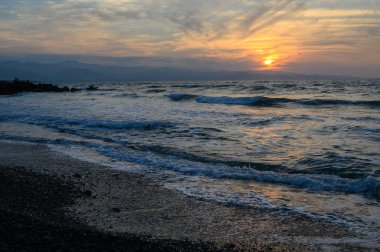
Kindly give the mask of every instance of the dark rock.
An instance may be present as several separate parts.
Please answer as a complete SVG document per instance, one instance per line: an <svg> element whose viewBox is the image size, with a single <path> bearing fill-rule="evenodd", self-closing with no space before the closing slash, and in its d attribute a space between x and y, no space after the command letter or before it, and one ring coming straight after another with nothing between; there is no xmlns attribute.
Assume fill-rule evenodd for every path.
<svg viewBox="0 0 380 252"><path fill-rule="evenodd" d="M89 190L87 190L82 193L86 196L91 196L92 194L93 193Z"/></svg>
<svg viewBox="0 0 380 252"><path fill-rule="evenodd" d="M112 208L111 211L115 213L119 213L122 211L118 208Z"/></svg>
<svg viewBox="0 0 380 252"><path fill-rule="evenodd" d="M62 88L52 84L41 84L43 83L35 84L33 83L28 80L26 81L16 79L12 82L6 81L0 81L0 95L9 95L16 94L22 92L65 92L70 91L70 87L62 87Z"/></svg>
<svg viewBox="0 0 380 252"><path fill-rule="evenodd" d="M72 92L76 92L82 90L80 89L73 87L69 90Z"/></svg>
<svg viewBox="0 0 380 252"><path fill-rule="evenodd" d="M75 172L74 177L79 178L83 177L79 174L77 173L76 173Z"/></svg>
<svg viewBox="0 0 380 252"><path fill-rule="evenodd" d="M99 90L99 88L93 85L91 85L85 89L88 91L95 91Z"/></svg>

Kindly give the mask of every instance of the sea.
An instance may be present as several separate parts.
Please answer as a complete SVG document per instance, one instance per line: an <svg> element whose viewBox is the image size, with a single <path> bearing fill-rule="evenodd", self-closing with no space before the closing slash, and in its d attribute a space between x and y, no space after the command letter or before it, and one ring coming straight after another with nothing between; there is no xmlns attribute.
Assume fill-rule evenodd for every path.
<svg viewBox="0 0 380 252"><path fill-rule="evenodd" d="M89 85L96 85L100 90L59 93L24 93L0 97L0 139L5 140L47 144L53 149L75 158L101 164L111 169L143 174L158 180L163 187L177 191L187 196L217 203L275 211L282 215L299 214L347 225L351 228L379 238L380 231L380 80L374 79L354 80L298 81L229 81L99 82L72 82L55 84L85 89Z"/></svg>

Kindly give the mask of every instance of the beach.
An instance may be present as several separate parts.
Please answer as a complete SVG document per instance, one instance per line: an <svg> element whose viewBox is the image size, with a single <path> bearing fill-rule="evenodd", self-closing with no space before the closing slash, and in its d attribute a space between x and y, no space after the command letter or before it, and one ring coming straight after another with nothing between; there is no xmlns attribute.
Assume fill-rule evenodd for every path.
<svg viewBox="0 0 380 252"><path fill-rule="evenodd" d="M0 7L0 251L303 251L380 251L380 54L380 1L312 1L308 0L246 1L227 0L203 1L163 0L10 1L2 0Z"/></svg>
<svg viewBox="0 0 380 252"><path fill-rule="evenodd" d="M276 212L203 201L184 196L175 191L166 189L155 180L141 174L133 174L70 158L58 153L54 152L44 145L16 142L0 142L1 188L1 210L2 214L1 247L7 250L69 250L73 251L84 250L129 250L186 251L228 250L245 251L251 250L266 251L351 250L355 251L376 250L377 245L356 234L346 226L295 214L282 215Z"/></svg>

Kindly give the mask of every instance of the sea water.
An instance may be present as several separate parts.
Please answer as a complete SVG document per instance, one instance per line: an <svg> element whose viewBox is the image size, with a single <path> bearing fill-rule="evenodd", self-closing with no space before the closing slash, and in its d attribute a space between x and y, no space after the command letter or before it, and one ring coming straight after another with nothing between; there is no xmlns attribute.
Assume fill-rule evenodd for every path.
<svg viewBox="0 0 380 252"><path fill-rule="evenodd" d="M185 195L209 201L277 211L281 214L294 213L346 224L353 228L377 236L380 230L380 80L367 80L323 81L216 81L194 82L136 82L60 83L71 87L84 88L91 83L97 85L100 90L59 93L26 93L0 97L0 139L43 143L74 157L100 163L116 169L146 174L159 180L164 187L179 191Z"/></svg>

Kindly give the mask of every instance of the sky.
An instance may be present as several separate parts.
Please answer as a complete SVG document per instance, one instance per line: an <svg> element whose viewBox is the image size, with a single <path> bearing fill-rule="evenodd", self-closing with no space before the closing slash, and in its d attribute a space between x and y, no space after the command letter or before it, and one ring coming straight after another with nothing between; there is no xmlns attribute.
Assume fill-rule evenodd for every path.
<svg viewBox="0 0 380 252"><path fill-rule="evenodd" d="M0 58L9 58L51 60L74 59L89 63L132 65L167 66L240 70L275 70L302 73L347 75L365 77L380 77L380 0L210 0L52 0L48 1L36 0L0 0Z"/></svg>

